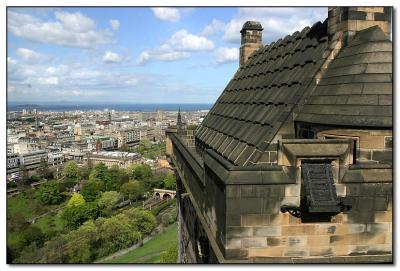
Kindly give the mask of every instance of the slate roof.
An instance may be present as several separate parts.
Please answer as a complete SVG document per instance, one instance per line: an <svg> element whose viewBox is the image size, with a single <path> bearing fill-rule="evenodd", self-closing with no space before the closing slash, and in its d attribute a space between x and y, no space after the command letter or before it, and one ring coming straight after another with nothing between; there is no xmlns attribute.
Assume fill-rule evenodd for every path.
<svg viewBox="0 0 400 271"><path fill-rule="evenodd" d="M324 61L323 54L328 45L327 30L327 20L323 24L319 22L311 28L307 27L302 30L270 44L252 54L246 64L240 67L212 108L196 132L196 142L197 146L213 149L235 165L244 165L256 150L264 151L276 133L291 113Z"/></svg>
<svg viewBox="0 0 400 271"><path fill-rule="evenodd" d="M300 121L321 124L358 126L365 127L392 127L392 42L387 38L379 27L375 26L364 30L357 33L347 46L341 50L341 51L328 67L328 69L317 87L300 112L294 121Z"/></svg>

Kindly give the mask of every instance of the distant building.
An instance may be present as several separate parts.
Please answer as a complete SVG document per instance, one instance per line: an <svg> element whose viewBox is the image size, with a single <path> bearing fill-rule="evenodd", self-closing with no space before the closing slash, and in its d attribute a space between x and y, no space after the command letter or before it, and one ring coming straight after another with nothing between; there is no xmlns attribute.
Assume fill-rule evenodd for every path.
<svg viewBox="0 0 400 271"><path fill-rule="evenodd" d="M47 161L49 166L53 166L61 164L64 162L64 157L63 152L55 150L57 151L52 151L48 152L48 157Z"/></svg>
<svg viewBox="0 0 400 271"><path fill-rule="evenodd" d="M99 163L103 163L108 167L112 167L110 166L116 165L121 168L128 168L130 165L138 163L140 161L141 157L140 155L135 153L121 152L116 151L112 152L98 151L100 152L94 152L89 155L88 160L88 161L94 165L98 164Z"/></svg>
<svg viewBox="0 0 400 271"><path fill-rule="evenodd" d="M21 154L20 157L20 163L25 166L26 169L29 170L35 169L39 167L42 160L43 161L47 161L47 152L44 150L36 150L38 151L34 151L27 153Z"/></svg>
<svg viewBox="0 0 400 271"><path fill-rule="evenodd" d="M118 141L118 148L120 148L125 145L130 148L131 147L138 145L140 140L140 130L138 129L128 129L130 130L126 130L118 131L116 136Z"/></svg>
<svg viewBox="0 0 400 271"><path fill-rule="evenodd" d="M14 153L9 153L11 154L7 154L7 174L16 172L19 170L20 162L20 158L18 154Z"/></svg>

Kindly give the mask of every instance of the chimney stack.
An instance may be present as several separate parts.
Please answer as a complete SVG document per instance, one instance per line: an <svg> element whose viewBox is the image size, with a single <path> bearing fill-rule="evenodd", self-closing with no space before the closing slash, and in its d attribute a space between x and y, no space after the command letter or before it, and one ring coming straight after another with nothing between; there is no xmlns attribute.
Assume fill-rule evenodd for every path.
<svg viewBox="0 0 400 271"><path fill-rule="evenodd" d="M385 34L389 37L391 33L391 27L392 7L330 7L328 10L328 33L331 39L337 32L343 32L344 36L344 45L346 45L358 31L374 26L379 26Z"/></svg>
<svg viewBox="0 0 400 271"><path fill-rule="evenodd" d="M262 31L263 29L260 23L256 21L247 21L243 26L241 32L240 30L241 36L240 59L240 66L244 65L251 54L255 51L263 47L262 40Z"/></svg>

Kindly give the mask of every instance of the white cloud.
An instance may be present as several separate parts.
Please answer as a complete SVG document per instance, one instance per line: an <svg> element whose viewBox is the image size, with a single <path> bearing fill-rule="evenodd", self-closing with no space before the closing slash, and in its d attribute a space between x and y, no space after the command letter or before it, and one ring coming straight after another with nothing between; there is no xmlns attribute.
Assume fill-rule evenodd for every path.
<svg viewBox="0 0 400 271"><path fill-rule="evenodd" d="M52 75L58 75L66 73L68 70L68 66L64 65L60 65L56 67L54 66L49 66L46 70L47 74Z"/></svg>
<svg viewBox="0 0 400 271"><path fill-rule="evenodd" d="M214 48L214 42L204 37L188 33L185 29L178 31L172 35L170 39L169 39L155 50L146 50L141 53L137 61L140 66L154 59L162 61L172 61L189 58L193 52L209 51Z"/></svg>
<svg viewBox="0 0 400 271"><path fill-rule="evenodd" d="M51 96L62 97L92 97L103 96L105 93L101 91L92 91L72 90L57 90L48 94Z"/></svg>
<svg viewBox="0 0 400 271"><path fill-rule="evenodd" d="M238 62L239 56L239 49L237 48L233 48L219 47L221 48L217 48L214 53L215 61L218 64L223 64L233 62Z"/></svg>
<svg viewBox="0 0 400 271"><path fill-rule="evenodd" d="M92 48L98 45L110 44L112 41L112 34L108 29L98 30L97 31L95 22L90 18L78 12L74 13L64 12L55 12L56 21L45 21L31 15L12 11L8 11L8 19L7 23L9 31L16 36L37 42L69 47L87 48Z"/></svg>
<svg viewBox="0 0 400 271"><path fill-rule="evenodd" d="M98 71L94 70L85 69L81 70L75 71L69 76L73 79L90 79L100 77L102 76L102 73Z"/></svg>
<svg viewBox="0 0 400 271"><path fill-rule="evenodd" d="M173 61L181 59L189 58L190 57L190 53L184 52L166 52L158 55L158 59L164 61Z"/></svg>
<svg viewBox="0 0 400 271"><path fill-rule="evenodd" d="M16 60L11 58L12 57L7 57L7 63L11 65L16 65L17 63L17 61Z"/></svg>
<svg viewBox="0 0 400 271"><path fill-rule="evenodd" d="M201 35L206 36L214 35L220 31L224 31L223 30L225 27L225 23L222 22L216 19L213 19L211 23L204 28L201 33Z"/></svg>
<svg viewBox="0 0 400 271"><path fill-rule="evenodd" d="M152 56L151 56L150 52L146 51L142 52L139 56L138 61L137 61L139 65L142 65L146 63L150 60Z"/></svg>
<svg viewBox="0 0 400 271"><path fill-rule="evenodd" d="M169 41L169 45L170 44L174 47L179 50L186 51L203 51L212 50L214 47L214 43L210 40L204 37L188 33L187 31L183 29L184 30L180 30L174 34L173 35Z"/></svg>
<svg viewBox="0 0 400 271"><path fill-rule="evenodd" d="M114 53L110 51L106 51L104 55L103 56L103 62L108 63L117 63L121 61L122 60L120 56L116 53Z"/></svg>
<svg viewBox="0 0 400 271"><path fill-rule="evenodd" d="M181 16L179 10L176 8L163 8L159 7L157 8L152 8L152 10L155 16L159 19L163 21L175 22L179 21L179 20Z"/></svg>
<svg viewBox="0 0 400 271"><path fill-rule="evenodd" d="M134 78L130 78L132 79L129 79L124 82L126 84L124 85L132 86L137 85L138 81L138 80Z"/></svg>
<svg viewBox="0 0 400 271"><path fill-rule="evenodd" d="M65 28L66 29L78 32L86 32L91 30L95 28L95 22L90 18L84 15L79 12L74 13L70 13L61 11L54 13L56 18L60 21Z"/></svg>
<svg viewBox="0 0 400 271"><path fill-rule="evenodd" d="M17 56L25 61L34 63L42 61L45 57L41 54L29 49L25 48L18 48L16 51Z"/></svg>
<svg viewBox="0 0 400 271"><path fill-rule="evenodd" d="M162 61L172 62L177 60L189 58L192 55L188 52L181 52L175 51L171 48L170 51L163 50L159 48L158 50L150 51L145 51L141 53L139 57L137 62L139 65L143 65L154 59Z"/></svg>
<svg viewBox="0 0 400 271"><path fill-rule="evenodd" d="M248 20L252 20L259 21L262 25L264 29L263 32L263 37L264 43L269 43L296 31L301 31L304 27L313 25L316 21L324 21L327 16L327 8L240 8L238 14L226 24L223 39L236 44L240 42L240 31L244 23Z"/></svg>
<svg viewBox="0 0 400 271"><path fill-rule="evenodd" d="M10 87L10 84L7 88L7 92L10 93L15 92L16 88L16 87L11 85Z"/></svg>
<svg viewBox="0 0 400 271"><path fill-rule="evenodd" d="M119 20L114 19L110 19L112 20L109 20L109 23L112 29L114 30L118 30L120 26L120 24Z"/></svg>
<svg viewBox="0 0 400 271"><path fill-rule="evenodd" d="M38 80L39 84L46 85L57 85L59 84L59 80L58 77L39 77Z"/></svg>

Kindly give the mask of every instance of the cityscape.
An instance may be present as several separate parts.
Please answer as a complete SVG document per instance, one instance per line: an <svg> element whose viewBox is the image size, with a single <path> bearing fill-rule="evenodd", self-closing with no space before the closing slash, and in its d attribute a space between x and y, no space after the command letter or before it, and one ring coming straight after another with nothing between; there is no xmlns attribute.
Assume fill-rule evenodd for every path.
<svg viewBox="0 0 400 271"><path fill-rule="evenodd" d="M393 184L392 7L386 7L219 7L117 7L29 8L7 7L7 110L6 114L7 264L328 264L393 263L392 224Z"/></svg>

